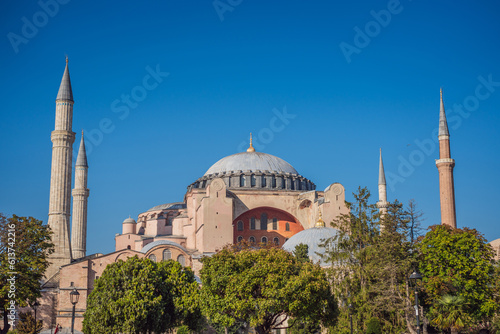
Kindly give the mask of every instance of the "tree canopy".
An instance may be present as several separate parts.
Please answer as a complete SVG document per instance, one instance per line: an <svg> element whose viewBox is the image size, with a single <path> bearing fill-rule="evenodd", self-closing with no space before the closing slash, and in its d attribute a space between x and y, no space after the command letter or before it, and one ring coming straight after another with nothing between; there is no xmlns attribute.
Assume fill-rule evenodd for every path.
<svg viewBox="0 0 500 334"><path fill-rule="evenodd" d="M48 256L53 252L54 246L51 241L51 232L49 226L43 224L43 222L32 217L20 217L13 215L10 219L0 213L0 283L0 309L3 313L4 324L0 334L6 333L10 327L8 316L11 302L14 302L16 306L27 306L41 296L41 284L46 270L49 265Z"/></svg>
<svg viewBox="0 0 500 334"><path fill-rule="evenodd" d="M210 257L202 258L203 266L201 273L202 286L200 304L204 313L208 317L210 322L226 327L231 327L236 321L243 321L256 328L257 333L268 333L273 329L291 327L296 322L310 323L314 322L329 325L335 322L337 309L335 300L324 272L318 265L314 265L308 261L301 261L291 254L281 249L272 248L258 249L246 248L240 249L227 247Z"/></svg>
<svg viewBox="0 0 500 334"><path fill-rule="evenodd" d="M500 307L498 299L495 295L495 288L500 278L495 270L493 259L494 251L481 234L474 229L465 228L461 229L442 225L430 226L430 231L422 238L418 244L420 255L419 263L421 272L423 276L423 285L426 296L425 301L428 306L433 323L444 329L453 328L457 329L474 325L491 317ZM448 314L448 318L443 317L444 312Z"/></svg>
<svg viewBox="0 0 500 334"><path fill-rule="evenodd" d="M323 245L326 249L326 261L332 265L329 270L335 289L335 293L340 299L340 314L339 321L333 331L337 333L350 333L349 317L352 316L354 329L363 332L379 326L384 333L397 333L408 330L412 312L408 290L407 278L414 262L411 235L418 226L418 216L413 205L413 215L398 202L388 204L387 212L381 216L376 205L369 203L370 193L366 188L359 188L357 193L353 193L354 201L346 203L350 213L342 215L332 222L332 226L339 230L337 235L327 240Z"/></svg>
<svg viewBox="0 0 500 334"><path fill-rule="evenodd" d="M198 329L201 324L202 319L198 304L198 298L199 288L191 268L183 267L177 262L170 260L156 263L148 259L140 259L136 255L126 261L120 260L107 266L102 275L96 282L94 289L87 299L87 309L84 315L83 330L87 334L98 333L161 333L168 332L177 327L185 325L192 330Z"/></svg>

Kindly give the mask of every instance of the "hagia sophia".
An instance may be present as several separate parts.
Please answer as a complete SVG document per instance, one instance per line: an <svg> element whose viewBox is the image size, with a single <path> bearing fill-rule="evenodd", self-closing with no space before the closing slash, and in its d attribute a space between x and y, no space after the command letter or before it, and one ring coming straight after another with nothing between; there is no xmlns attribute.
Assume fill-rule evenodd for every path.
<svg viewBox="0 0 500 334"><path fill-rule="evenodd" d="M52 329L59 323L64 329L71 326L72 306L69 293L76 288L81 297L76 307L75 329L81 330L87 297L92 291L94 282L102 273L108 264L133 256L159 261L173 259L199 273L203 256L209 256L226 245L237 243L243 240L256 243L271 243L291 251L297 243L310 244L312 261L320 261L314 254L318 240L335 234L335 229L325 226L324 221L330 222L340 215L348 212L345 202L345 190L341 183L333 183L323 190L317 190L314 182L302 175L289 163L278 157L254 150L251 139L248 149L220 159L207 169L206 173L187 186L187 190L179 202L156 205L138 215L137 220L130 217L123 221L122 228L115 237L115 251L108 254L86 254L87 200L89 193L87 182L89 167L82 133L75 169L74 189L71 190L72 176L72 150L76 135L72 130L73 106L74 102L67 59L66 65L56 100L55 130L50 134L53 143L48 224L54 233L55 252L50 256L51 265L46 274L39 311L44 321L44 328ZM442 223L456 227L455 205L453 181L453 168L456 162L451 158L449 135L442 94L439 124L440 157L436 162L439 174ZM379 181L379 200L377 204L382 213L387 207L387 196L383 162L380 154ZM500 255L500 238L491 243ZM70 223L71 195L73 196L72 219Z"/></svg>

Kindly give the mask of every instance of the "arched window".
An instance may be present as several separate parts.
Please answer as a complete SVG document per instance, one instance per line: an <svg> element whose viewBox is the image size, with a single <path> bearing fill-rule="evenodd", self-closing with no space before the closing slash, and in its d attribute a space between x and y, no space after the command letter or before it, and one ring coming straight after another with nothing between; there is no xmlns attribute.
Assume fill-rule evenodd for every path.
<svg viewBox="0 0 500 334"><path fill-rule="evenodd" d="M185 264L185 259L184 254L183 256L182 254L177 257L177 262L179 262L184 268Z"/></svg>
<svg viewBox="0 0 500 334"><path fill-rule="evenodd" d="M169 249L165 249L163 252L163 259L164 261L172 259L171 258L171 251Z"/></svg>
<svg viewBox="0 0 500 334"><path fill-rule="evenodd" d="M240 187L244 187L245 185L245 175L241 174L243 175L240 175Z"/></svg>
<svg viewBox="0 0 500 334"><path fill-rule="evenodd" d="M251 217L250 220L250 230L255 230L255 219L256 221L255 217Z"/></svg>
<svg viewBox="0 0 500 334"><path fill-rule="evenodd" d="M152 253L149 257L150 260L154 262L156 262L156 256L153 254Z"/></svg>
<svg viewBox="0 0 500 334"><path fill-rule="evenodd" d="M286 231L290 231L290 225L287 221L286 226Z"/></svg>
<svg viewBox="0 0 500 334"><path fill-rule="evenodd" d="M266 239L268 238L264 236L261 238L261 242L264 244L267 244L268 239Z"/></svg>
<svg viewBox="0 0 500 334"><path fill-rule="evenodd" d="M242 236L238 236L237 241L238 243L242 241L243 239L243 237Z"/></svg>
<svg viewBox="0 0 500 334"><path fill-rule="evenodd" d="M296 180L292 179L291 182L291 190L295 190L295 184Z"/></svg>
<svg viewBox="0 0 500 334"><path fill-rule="evenodd" d="M271 186L272 188L276 188L276 177L273 175L271 178Z"/></svg>
<svg viewBox="0 0 500 334"><path fill-rule="evenodd" d="M250 244L251 243L255 243L256 239L255 241L255 237L251 236L249 239Z"/></svg>
<svg viewBox="0 0 500 334"><path fill-rule="evenodd" d="M272 229L274 230L278 230L278 220L277 218L273 218L272 223Z"/></svg>
<svg viewBox="0 0 500 334"><path fill-rule="evenodd" d="M251 187L255 187L256 185L256 177L253 173L251 176Z"/></svg>
<svg viewBox="0 0 500 334"><path fill-rule="evenodd" d="M173 218L168 218L166 222L166 226L172 226L172 222Z"/></svg>
<svg viewBox="0 0 500 334"><path fill-rule="evenodd" d="M286 189L286 184L285 179L282 175L281 180L281 187L282 189Z"/></svg>
<svg viewBox="0 0 500 334"><path fill-rule="evenodd" d="M273 239L274 245L279 246L279 239L280 238L276 237Z"/></svg>
<svg viewBox="0 0 500 334"><path fill-rule="evenodd" d="M262 213L261 216L260 225L260 229L263 230L267 230L267 224L268 218L267 213Z"/></svg>
<svg viewBox="0 0 500 334"><path fill-rule="evenodd" d="M129 245L127 245L127 249L131 249L131 246Z"/></svg>
<svg viewBox="0 0 500 334"><path fill-rule="evenodd" d="M244 229L243 220L242 222L241 220L237 222L237 230L239 231L243 231Z"/></svg>
<svg viewBox="0 0 500 334"><path fill-rule="evenodd" d="M262 175L262 179L261 183L262 187L266 187L266 176L264 175Z"/></svg>

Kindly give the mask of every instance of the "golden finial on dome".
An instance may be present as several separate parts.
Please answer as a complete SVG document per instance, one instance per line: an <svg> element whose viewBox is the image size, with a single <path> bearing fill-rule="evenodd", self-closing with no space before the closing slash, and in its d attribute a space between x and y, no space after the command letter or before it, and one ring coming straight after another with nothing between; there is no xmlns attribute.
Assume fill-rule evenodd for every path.
<svg viewBox="0 0 500 334"><path fill-rule="evenodd" d="M319 214L318 221L316 222L315 227L326 227L324 220L323 221L322 216L321 209L318 208Z"/></svg>
<svg viewBox="0 0 500 334"><path fill-rule="evenodd" d="M255 148L253 146L252 133L250 133L250 145L248 149L247 148L247 152L255 152Z"/></svg>

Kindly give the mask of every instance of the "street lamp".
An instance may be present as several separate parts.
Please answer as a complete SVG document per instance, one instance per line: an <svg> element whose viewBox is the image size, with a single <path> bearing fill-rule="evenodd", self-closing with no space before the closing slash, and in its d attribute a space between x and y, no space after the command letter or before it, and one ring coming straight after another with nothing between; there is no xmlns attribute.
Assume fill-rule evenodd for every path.
<svg viewBox="0 0 500 334"><path fill-rule="evenodd" d="M71 334L74 334L74 329L75 311L75 306L78 302L79 298L80 295L76 289L75 287L71 292L70 295L70 299L72 306L73 304L72 315Z"/></svg>
<svg viewBox="0 0 500 334"><path fill-rule="evenodd" d="M352 313L352 307L353 307L351 303L348 306L349 310L350 326L350 333L353 334L353 330Z"/></svg>
<svg viewBox="0 0 500 334"><path fill-rule="evenodd" d="M417 334L420 334L420 323L419 319L418 302L417 282L417 281L422 279L422 276L416 271L415 271L409 276L410 284L414 286L415 292L415 309L417 321Z"/></svg>
<svg viewBox="0 0 500 334"><path fill-rule="evenodd" d="M35 301L32 306L32 307L34 311L34 321L35 319L34 324L35 322L34 328L34 332L32 333L36 334L37 332L37 307L41 305L35 300Z"/></svg>

